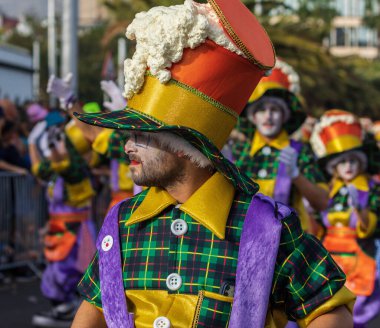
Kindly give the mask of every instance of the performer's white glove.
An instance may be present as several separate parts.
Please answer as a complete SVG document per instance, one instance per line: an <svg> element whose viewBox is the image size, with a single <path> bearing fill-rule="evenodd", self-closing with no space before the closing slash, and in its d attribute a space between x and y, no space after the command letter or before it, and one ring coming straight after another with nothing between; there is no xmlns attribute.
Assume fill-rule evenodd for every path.
<svg viewBox="0 0 380 328"><path fill-rule="evenodd" d="M282 150L279 156L279 161L285 164L287 174L293 179L297 178L300 174L299 169L297 165L298 154L296 150L289 146Z"/></svg>
<svg viewBox="0 0 380 328"><path fill-rule="evenodd" d="M358 191L354 185L350 184L347 186L348 194L348 204L350 207L357 208L359 207L359 195Z"/></svg>
<svg viewBox="0 0 380 328"><path fill-rule="evenodd" d="M114 111L124 109L127 103L126 99L123 97L122 92L116 84L112 80L110 81L103 80L100 82L101 88L108 96L109 96L111 101L107 101L103 102L103 106L110 110L110 111Z"/></svg>
<svg viewBox="0 0 380 328"><path fill-rule="evenodd" d="M75 99L71 84L72 77L72 73L68 73L64 79L61 79L53 75L50 76L47 87L47 93L51 93L59 99L60 103L60 107L65 110L70 109L75 101Z"/></svg>
<svg viewBox="0 0 380 328"><path fill-rule="evenodd" d="M236 141L241 142L245 142L247 139L247 137L241 132L236 129L233 129L230 134L229 139L230 140L233 142Z"/></svg>
<svg viewBox="0 0 380 328"><path fill-rule="evenodd" d="M48 137L48 133L49 132L45 131L42 136L40 140L38 145L45 159L46 158L50 158L51 154L51 151L49 147Z"/></svg>
<svg viewBox="0 0 380 328"><path fill-rule="evenodd" d="M38 138L43 134L46 129L47 122L45 121L41 121L35 125L29 134L28 139L28 145L35 144Z"/></svg>

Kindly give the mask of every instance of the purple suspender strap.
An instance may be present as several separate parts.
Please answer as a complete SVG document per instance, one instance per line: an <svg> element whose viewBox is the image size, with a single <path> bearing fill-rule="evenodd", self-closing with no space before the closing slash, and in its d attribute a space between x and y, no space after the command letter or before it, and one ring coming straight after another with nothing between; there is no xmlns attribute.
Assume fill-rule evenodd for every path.
<svg viewBox="0 0 380 328"><path fill-rule="evenodd" d="M284 204L289 204L289 200L292 182L291 177L287 174L285 165L282 161L279 164L274 190L273 199ZM294 140L290 140L290 146L299 154L303 144Z"/></svg>
<svg viewBox="0 0 380 328"><path fill-rule="evenodd" d="M134 323L133 314L128 313L126 298L123 282L121 257L119 235L119 223L118 216L120 205L125 201L123 201L112 207L108 213L103 224L102 228L99 233L96 245L99 253L99 265L100 283L103 312L108 328L134 328Z"/></svg>
<svg viewBox="0 0 380 328"><path fill-rule="evenodd" d="M358 202L360 206L361 209L363 209L368 207L369 197L369 191L367 191L357 190L358 194ZM353 211L352 211L350 219L350 227L355 228L356 228L357 224L358 218L355 212ZM369 190L374 187L374 183L375 184L373 180L369 180L368 187L369 185Z"/></svg>
<svg viewBox="0 0 380 328"><path fill-rule="evenodd" d="M264 327L266 318L270 295L275 265L280 241L282 225L281 220L290 214L291 210L287 206L275 203L272 199L261 194L256 194L253 198L246 215L240 242L237 269L235 292L231 316L229 324L229 328L241 328Z"/></svg>

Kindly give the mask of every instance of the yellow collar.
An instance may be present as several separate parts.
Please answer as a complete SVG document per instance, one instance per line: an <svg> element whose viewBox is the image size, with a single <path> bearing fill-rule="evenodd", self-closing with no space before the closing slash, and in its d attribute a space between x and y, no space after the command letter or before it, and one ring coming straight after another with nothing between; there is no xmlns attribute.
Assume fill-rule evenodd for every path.
<svg viewBox="0 0 380 328"><path fill-rule="evenodd" d="M367 176L363 174L360 174L352 180L349 184L353 185L357 189L363 191L368 191L369 189L369 182ZM346 185L343 180L342 180L338 178L334 180L333 185L330 192L330 198L334 197L335 195L342 187Z"/></svg>
<svg viewBox="0 0 380 328"><path fill-rule="evenodd" d="M257 151L258 151L263 147L266 145L270 145L269 146L280 150L285 148L285 147L289 146L290 143L288 133L284 130L282 130L278 136L274 139L267 143L261 134L256 129L255 133L254 138L253 138L251 147L250 154L251 157L255 155Z"/></svg>
<svg viewBox="0 0 380 328"><path fill-rule="evenodd" d="M189 215L198 222L214 233L219 239L225 239L225 232L226 224L234 197L235 190L232 184L221 174L217 172L198 189L194 193L187 201L180 206L181 210ZM164 189L153 187L149 189L145 198L136 210L132 214L126 223L127 226L152 218L157 215L170 205L177 204L177 201L168 193Z"/></svg>

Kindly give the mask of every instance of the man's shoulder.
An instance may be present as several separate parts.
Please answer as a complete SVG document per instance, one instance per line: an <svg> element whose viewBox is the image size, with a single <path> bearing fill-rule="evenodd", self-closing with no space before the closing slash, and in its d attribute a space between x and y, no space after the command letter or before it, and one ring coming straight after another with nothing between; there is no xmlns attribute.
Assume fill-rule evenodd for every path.
<svg viewBox="0 0 380 328"><path fill-rule="evenodd" d="M257 193L254 195L250 195L243 193L236 193L234 199L232 208L233 212L232 214L240 214L243 210L245 215L243 217L244 221L247 218L248 210L253 201L255 202L253 210L263 212L265 206L265 210L268 215L272 215L282 223L283 229L289 226L296 227L299 220L297 215L292 208L286 205L276 201L272 198L261 193Z"/></svg>

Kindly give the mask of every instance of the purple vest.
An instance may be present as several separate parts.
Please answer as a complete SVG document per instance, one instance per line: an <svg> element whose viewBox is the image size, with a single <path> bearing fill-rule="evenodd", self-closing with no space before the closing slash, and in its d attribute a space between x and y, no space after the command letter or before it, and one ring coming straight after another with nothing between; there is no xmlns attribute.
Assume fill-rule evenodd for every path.
<svg viewBox="0 0 380 328"><path fill-rule="evenodd" d="M257 193L253 198L247 212L240 241L236 279L235 293L229 325L230 328L241 328L264 327L268 307L275 264L280 240L282 224L281 220L290 214L291 210L284 205L275 203L272 198ZM119 224L118 215L121 202L110 210L98 235L97 246L99 253L99 269L103 311L108 328L134 328L133 314L128 312L126 298L123 283L119 235ZM104 247L104 241L109 240L111 235L113 243L111 248Z"/></svg>

